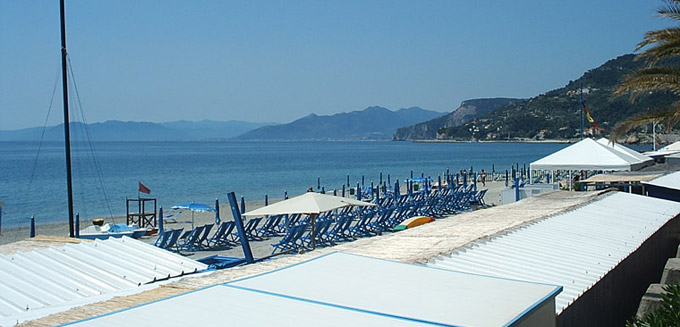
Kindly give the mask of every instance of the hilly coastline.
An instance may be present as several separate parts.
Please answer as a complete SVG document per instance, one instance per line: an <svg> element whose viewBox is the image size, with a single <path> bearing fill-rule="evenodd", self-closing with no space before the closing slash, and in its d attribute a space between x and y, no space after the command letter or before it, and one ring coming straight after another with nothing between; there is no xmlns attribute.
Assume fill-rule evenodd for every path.
<svg viewBox="0 0 680 327"><path fill-rule="evenodd" d="M392 111L383 107L373 106L360 111L355 111L325 116L311 114L287 124L261 127L236 137L237 140L283 140L287 141L294 140L390 140L398 128L418 122L426 121L442 115L443 113L423 109L418 107L414 107Z"/></svg>
<svg viewBox="0 0 680 327"><path fill-rule="evenodd" d="M228 121L224 122L205 120L196 122L180 121L163 123L143 122L125 122L112 120L106 122L86 124L71 121L70 126L73 140L90 138L94 141L181 141L204 140L222 140L229 139L253 129L268 125L272 123L255 123L239 121ZM24 129L8 131L0 131L0 141L39 141L43 132L43 127L33 127ZM63 124L51 126L44 129L44 141L64 141Z"/></svg>
<svg viewBox="0 0 680 327"><path fill-rule="evenodd" d="M437 131L442 128L452 127L462 125L501 107L516 102L521 101L521 99L507 98L486 98L482 99L464 100L457 109L450 113L425 122L419 123L411 126L399 128L393 136L393 140L401 141L406 140L424 140L435 139L437 136Z"/></svg>
<svg viewBox="0 0 680 327"><path fill-rule="evenodd" d="M677 96L669 93L657 92L645 95L632 102L626 97L612 98L613 91L624 76L643 66L644 62L634 60L635 56L630 53L608 61L602 65L583 74L580 78L568 82L564 87L550 91L528 99L508 104L486 114L472 121L459 126L442 127L437 130L437 136L431 139L448 140L516 140L570 139L579 137L580 129L581 96L591 115L600 128L596 128L584 117L584 130L587 135L608 135L615 124L639 113L666 110L673 102L677 101Z"/></svg>

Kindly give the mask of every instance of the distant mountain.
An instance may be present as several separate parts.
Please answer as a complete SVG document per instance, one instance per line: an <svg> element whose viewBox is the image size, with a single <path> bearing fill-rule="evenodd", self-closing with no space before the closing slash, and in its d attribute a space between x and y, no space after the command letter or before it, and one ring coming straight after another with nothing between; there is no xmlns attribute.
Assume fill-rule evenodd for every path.
<svg viewBox="0 0 680 327"><path fill-rule="evenodd" d="M579 79L568 82L565 86L525 100L511 103L460 126L439 128L437 138L442 139L467 140L546 139L567 139L580 137L580 86L582 85L583 100L592 117L602 130L598 130L584 117L584 130L586 134L592 133L604 135L608 134L615 124L639 113L666 110L679 98L671 93L657 92L639 97L635 102L631 102L627 96L612 99L613 91L624 76L645 65L645 61L635 61L632 53L608 61L600 66L584 73ZM679 64L675 58L673 64Z"/></svg>
<svg viewBox="0 0 680 327"><path fill-rule="evenodd" d="M197 122L181 121L162 123L140 122L125 122L112 120L101 123L84 124L77 122L70 123L71 136L73 140L84 140L89 138L94 141L182 141L228 139L245 132L266 125L265 123L253 123L238 121L219 122L206 120ZM0 141L21 141L40 140L44 128L38 127L10 131L0 131ZM44 132L44 140L53 141L63 140L63 124L47 127Z"/></svg>
<svg viewBox="0 0 680 327"><path fill-rule="evenodd" d="M463 101L457 109L446 115L435 118L431 120L406 127L399 128L393 136L393 140L423 140L436 138L437 131L441 128L452 127L462 125L501 107L511 103L521 101L521 99L507 98L491 98L487 99L475 99Z"/></svg>
<svg viewBox="0 0 680 327"><path fill-rule="evenodd" d="M390 140L397 128L419 122L425 121L441 115L442 113L423 109L415 107L393 111L377 106L373 106L360 111L355 111L347 113L341 113L328 116L322 116L311 114L287 124L262 127L240 135L235 139L242 140Z"/></svg>
<svg viewBox="0 0 680 327"><path fill-rule="evenodd" d="M274 123L256 123L241 121L237 121L233 120L229 121L220 121L204 120L195 122L180 120L180 121L161 123L159 124L165 127L180 131L191 136L195 139L209 140L226 139L230 139L254 129L259 128L264 126L275 125Z"/></svg>

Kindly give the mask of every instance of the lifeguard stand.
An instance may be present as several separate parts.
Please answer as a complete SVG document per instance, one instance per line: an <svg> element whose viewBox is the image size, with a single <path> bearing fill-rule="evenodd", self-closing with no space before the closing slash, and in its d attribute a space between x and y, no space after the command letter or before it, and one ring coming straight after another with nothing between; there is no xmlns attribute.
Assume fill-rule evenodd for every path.
<svg viewBox="0 0 680 327"><path fill-rule="evenodd" d="M157 202L155 198L126 198L127 218L127 224L137 224L138 227L143 228L149 227L154 228L157 226Z"/></svg>

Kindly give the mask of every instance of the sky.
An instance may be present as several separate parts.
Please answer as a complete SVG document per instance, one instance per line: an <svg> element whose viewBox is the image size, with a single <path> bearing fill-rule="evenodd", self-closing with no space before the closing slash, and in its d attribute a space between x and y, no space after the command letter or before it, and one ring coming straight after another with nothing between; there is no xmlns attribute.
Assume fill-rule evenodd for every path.
<svg viewBox="0 0 680 327"><path fill-rule="evenodd" d="M410 1L328 0L263 1L87 0L66 0L67 47L85 120L90 123L109 120L165 122L179 120L233 120L286 123L313 113L326 115L357 110L376 105L393 110L415 106L434 111L451 112L465 99L492 97L531 97L562 86L610 59L633 51L645 32L670 26L670 22L656 16L655 12L664 2L649 0L546 1L542 0ZM0 131L61 123L59 0L1 0L0 5Z"/></svg>

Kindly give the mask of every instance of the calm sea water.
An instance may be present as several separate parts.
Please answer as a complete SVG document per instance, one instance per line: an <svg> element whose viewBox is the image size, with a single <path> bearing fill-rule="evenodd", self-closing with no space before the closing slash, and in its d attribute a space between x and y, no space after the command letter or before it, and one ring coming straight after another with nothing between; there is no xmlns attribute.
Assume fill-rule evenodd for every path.
<svg viewBox="0 0 680 327"><path fill-rule="evenodd" d="M356 184L364 174L366 183L378 182L380 171L387 180L387 174L391 174L391 180L408 178L412 169L415 175L437 176L449 169L453 172L469 168L491 170L494 164L496 171L508 169L516 162L521 166L567 146L562 144L494 143L421 143L399 142L94 142L93 147L97 165L94 164L92 153L85 147L76 145L73 151L75 207L83 219L125 214L125 197L137 198L138 180L151 189L151 196L157 198L160 205L166 208L179 203L191 201L213 203L216 198L226 203L226 192L233 191L249 200L262 199L266 193L271 198L282 198L286 189L291 196L302 193L311 186L316 187L318 177L327 191L342 187L349 174L352 186ZM43 144L38 157L38 144L29 142L0 142L0 200L5 202L2 215L3 228L28 224L28 217L34 215L39 223L67 221L66 186L63 144L59 143Z"/></svg>

